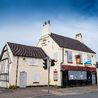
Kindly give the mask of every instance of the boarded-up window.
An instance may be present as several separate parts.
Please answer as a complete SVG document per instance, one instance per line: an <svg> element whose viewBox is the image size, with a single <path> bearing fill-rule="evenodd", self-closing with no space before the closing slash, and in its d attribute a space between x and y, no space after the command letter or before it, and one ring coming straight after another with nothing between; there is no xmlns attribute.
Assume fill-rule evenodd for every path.
<svg viewBox="0 0 98 98"><path fill-rule="evenodd" d="M1 73L8 73L8 59L5 60L0 62L1 66L1 67L0 70L1 68Z"/></svg>
<svg viewBox="0 0 98 98"><path fill-rule="evenodd" d="M8 75L7 74L4 74L0 75L0 81L8 81Z"/></svg>
<svg viewBox="0 0 98 98"><path fill-rule="evenodd" d="M53 79L54 81L58 81L58 71L53 71Z"/></svg>
<svg viewBox="0 0 98 98"><path fill-rule="evenodd" d="M27 59L28 66L29 65L38 65L38 59L33 58L31 59Z"/></svg>
<svg viewBox="0 0 98 98"><path fill-rule="evenodd" d="M39 72L33 72L33 83L39 83L40 81L40 76Z"/></svg>
<svg viewBox="0 0 98 98"><path fill-rule="evenodd" d="M53 55L53 59L57 61L58 59L58 52L55 52Z"/></svg>
<svg viewBox="0 0 98 98"><path fill-rule="evenodd" d="M68 63L72 63L73 62L72 57L72 51L66 51L67 57L67 61Z"/></svg>

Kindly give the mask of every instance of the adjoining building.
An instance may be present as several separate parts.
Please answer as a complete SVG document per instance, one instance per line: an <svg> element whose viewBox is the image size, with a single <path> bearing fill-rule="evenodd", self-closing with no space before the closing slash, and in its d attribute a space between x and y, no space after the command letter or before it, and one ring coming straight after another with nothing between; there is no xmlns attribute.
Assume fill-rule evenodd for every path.
<svg viewBox="0 0 98 98"><path fill-rule="evenodd" d="M98 62L96 62L97 74L97 86L98 84Z"/></svg>
<svg viewBox="0 0 98 98"><path fill-rule="evenodd" d="M57 61L54 66L50 68L50 83L51 85L55 85L64 87L68 86L85 85L89 85L96 84L97 82L96 75L96 53L83 43L82 35L81 33L77 34L76 35L75 39L70 38L66 37L53 33L51 33L51 26L50 21L44 23L42 33L41 39L39 41L38 46L42 48L45 52L51 59L55 59Z"/></svg>
<svg viewBox="0 0 98 98"><path fill-rule="evenodd" d="M32 86L47 85L47 70L44 70L43 67L43 58L45 58L47 56L43 50L41 48L29 46L13 43L7 42L7 43L4 47L1 54L0 63L0 87L5 87L7 88L16 86L21 87Z"/></svg>
<svg viewBox="0 0 98 98"><path fill-rule="evenodd" d="M98 62L96 62L96 66L98 69Z"/></svg>

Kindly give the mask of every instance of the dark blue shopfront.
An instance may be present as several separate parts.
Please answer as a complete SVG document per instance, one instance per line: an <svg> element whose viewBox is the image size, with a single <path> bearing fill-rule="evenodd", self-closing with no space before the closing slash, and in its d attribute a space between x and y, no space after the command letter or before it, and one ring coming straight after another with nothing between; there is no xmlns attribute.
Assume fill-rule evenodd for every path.
<svg viewBox="0 0 98 98"><path fill-rule="evenodd" d="M93 85L97 83L96 68L94 67L86 67L74 66L70 66L62 65L62 87L72 86L76 86L89 85Z"/></svg>

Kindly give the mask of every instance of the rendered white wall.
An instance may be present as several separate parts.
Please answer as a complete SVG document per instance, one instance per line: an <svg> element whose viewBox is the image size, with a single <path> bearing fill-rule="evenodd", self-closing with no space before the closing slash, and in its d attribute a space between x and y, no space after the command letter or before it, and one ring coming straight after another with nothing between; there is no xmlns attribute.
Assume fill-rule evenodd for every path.
<svg viewBox="0 0 98 98"><path fill-rule="evenodd" d="M26 58L26 56L24 61L24 57L19 57L19 62L18 71L17 86L19 86L19 83L20 79L19 81L20 76L20 72L24 71L27 72L27 86L32 86L43 85L47 85L48 83L47 79L48 81L47 76L47 70L44 70L43 65L43 60L41 59L36 59L38 63L38 65L29 65L28 61L26 60L29 59L33 59L31 58ZM17 57L14 57L14 60L11 68L10 75L10 85L17 85L15 84L16 80L16 70L17 66L16 68L17 64ZM33 76L35 75L32 75L36 73L39 73L40 76L39 77L40 79L38 80L40 80L38 84L33 84L34 80L33 82Z"/></svg>

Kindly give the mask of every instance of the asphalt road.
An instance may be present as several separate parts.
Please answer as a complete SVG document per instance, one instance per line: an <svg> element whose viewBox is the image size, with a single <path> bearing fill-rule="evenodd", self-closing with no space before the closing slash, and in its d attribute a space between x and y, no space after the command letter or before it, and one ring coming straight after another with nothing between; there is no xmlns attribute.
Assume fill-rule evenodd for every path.
<svg viewBox="0 0 98 98"><path fill-rule="evenodd" d="M0 88L0 98L98 98L98 86L83 86L85 87L81 87L65 88L61 88L57 89L53 88L50 89L50 94L47 93L47 87L34 87L23 89L18 89L20 88L16 89L12 90L14 89L4 89Z"/></svg>
<svg viewBox="0 0 98 98"><path fill-rule="evenodd" d="M52 96L54 95L47 96L43 96L45 97L41 96L40 97L41 98L98 98L98 92L91 92L89 93L82 94L74 95L70 95L58 96ZM35 97L38 98L39 98L39 97ZM32 96L31 98L33 98Z"/></svg>

